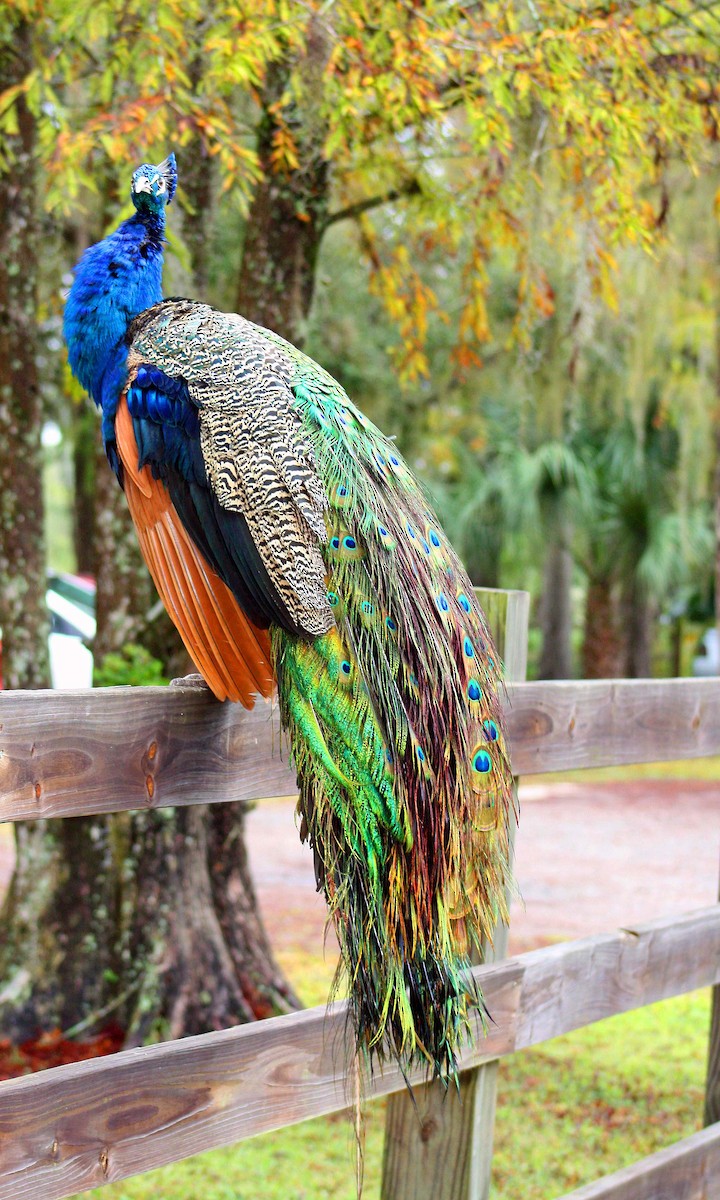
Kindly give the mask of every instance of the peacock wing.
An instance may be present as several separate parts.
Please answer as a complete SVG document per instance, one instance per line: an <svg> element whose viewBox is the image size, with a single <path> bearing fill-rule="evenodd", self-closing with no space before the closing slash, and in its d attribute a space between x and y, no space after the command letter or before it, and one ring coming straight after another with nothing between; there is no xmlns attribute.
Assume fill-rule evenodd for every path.
<svg viewBox="0 0 720 1200"><path fill-rule="evenodd" d="M325 515L327 500L315 467L314 456L290 387L292 363L286 351L263 336L261 331L243 319L191 301L167 301L142 315L130 326L129 376L144 390L144 410L138 402L138 415L145 416L149 405L157 408L153 387L144 386L155 372L185 392L175 403L187 405L198 428L192 463L181 462L168 483L173 503L183 522L253 620L264 625L274 624L291 633L315 638L328 632L335 622L326 596L325 569L321 548L327 537ZM141 461L152 461L153 447L140 446Z"/></svg>
<svg viewBox="0 0 720 1200"><path fill-rule="evenodd" d="M238 701L251 709L256 693L268 697L274 687L268 631L254 625L248 618L230 589L212 568L174 507L168 487L159 476L158 462L154 462L155 472L146 461L142 466L133 419L124 396L120 402L115 423L116 450L121 464L123 485L143 556L159 594L180 635L191 658L218 699Z"/></svg>

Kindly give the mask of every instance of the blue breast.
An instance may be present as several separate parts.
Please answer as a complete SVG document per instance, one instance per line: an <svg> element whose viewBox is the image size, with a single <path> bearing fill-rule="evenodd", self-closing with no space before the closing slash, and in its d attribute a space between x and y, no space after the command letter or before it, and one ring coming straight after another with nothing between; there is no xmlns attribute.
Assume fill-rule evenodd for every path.
<svg viewBox="0 0 720 1200"><path fill-rule="evenodd" d="M74 374L102 408L104 433L114 417L118 401L127 379L125 338L129 324L135 316L162 299L162 275L164 232L164 212L151 217L135 214L101 242L89 248L79 262L64 312L64 333L68 348L69 363Z"/></svg>

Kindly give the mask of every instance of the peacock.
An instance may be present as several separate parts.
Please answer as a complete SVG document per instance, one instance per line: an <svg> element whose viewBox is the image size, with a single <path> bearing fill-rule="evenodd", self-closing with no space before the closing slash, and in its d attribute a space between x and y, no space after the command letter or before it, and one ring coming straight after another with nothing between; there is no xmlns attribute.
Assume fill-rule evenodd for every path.
<svg viewBox="0 0 720 1200"><path fill-rule="evenodd" d="M405 1072L418 1065L447 1081L456 1073L459 1051L483 1006L468 973L471 952L505 915L509 868L508 831L513 815L510 768L500 705L501 667L467 575L396 445L368 420L324 369L273 331L191 299L161 297L166 208L175 194L178 172L173 154L157 165L143 164L132 174L133 215L85 253L77 266L65 309L64 328L71 370L101 410L104 450L125 494L149 571L194 663L217 698L253 706L255 696L276 697L298 775L300 834L312 846L316 875L335 927L349 984L349 1008L358 1055L369 1068L394 1058Z"/></svg>

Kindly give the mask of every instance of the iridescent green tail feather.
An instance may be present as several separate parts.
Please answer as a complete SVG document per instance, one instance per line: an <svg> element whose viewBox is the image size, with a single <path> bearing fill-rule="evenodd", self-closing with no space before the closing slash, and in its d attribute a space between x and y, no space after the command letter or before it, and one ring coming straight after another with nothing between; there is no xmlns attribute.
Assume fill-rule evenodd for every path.
<svg viewBox="0 0 720 1200"><path fill-rule="evenodd" d="M421 1061L444 1079L455 1073L459 1048L471 1028L471 1011L480 1001L468 979L469 954L506 914L511 781L498 697L500 667L468 578L396 448L351 405L338 385L298 353L299 378L293 390L329 501L325 558L328 597L337 625L314 642L274 629L273 650L281 708L297 765L303 826L314 849L318 882L324 889L340 944L358 1047L369 1060L395 1057L405 1066Z"/></svg>

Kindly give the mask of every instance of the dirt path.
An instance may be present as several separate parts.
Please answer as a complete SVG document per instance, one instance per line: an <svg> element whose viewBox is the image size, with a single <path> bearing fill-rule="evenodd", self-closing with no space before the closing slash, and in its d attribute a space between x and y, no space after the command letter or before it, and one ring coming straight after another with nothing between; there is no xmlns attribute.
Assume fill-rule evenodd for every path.
<svg viewBox="0 0 720 1200"><path fill-rule="evenodd" d="M516 873L521 898L512 903L510 951L515 954L555 939L578 937L671 915L713 903L717 899L720 852L720 783L670 780L642 780L629 783L521 785L521 817L517 840ZM261 907L275 944L282 949L317 946L324 933L324 902L315 892L310 852L299 843L293 816L293 800L262 802L248 818L249 849Z"/></svg>
<svg viewBox="0 0 720 1200"><path fill-rule="evenodd" d="M511 924L511 951L517 952L553 939L585 936L677 914L716 902L720 861L720 783L670 780L639 780L629 783L528 785L521 789L521 820L518 834L516 872L523 900L513 905Z"/></svg>
<svg viewBox="0 0 720 1200"><path fill-rule="evenodd" d="M521 785L521 818L517 844L516 874L522 899L512 904L511 952L517 953L552 940L582 936L647 921L713 903L717 898L720 853L720 783L668 780L642 780L629 783ZM322 943L325 925L325 904L315 890L310 852L299 843L294 818L294 800L286 798L260 803L248 818L249 853L261 907L275 946L283 950L316 950ZM12 867L12 841L9 826L0 826L0 897L6 887Z"/></svg>

